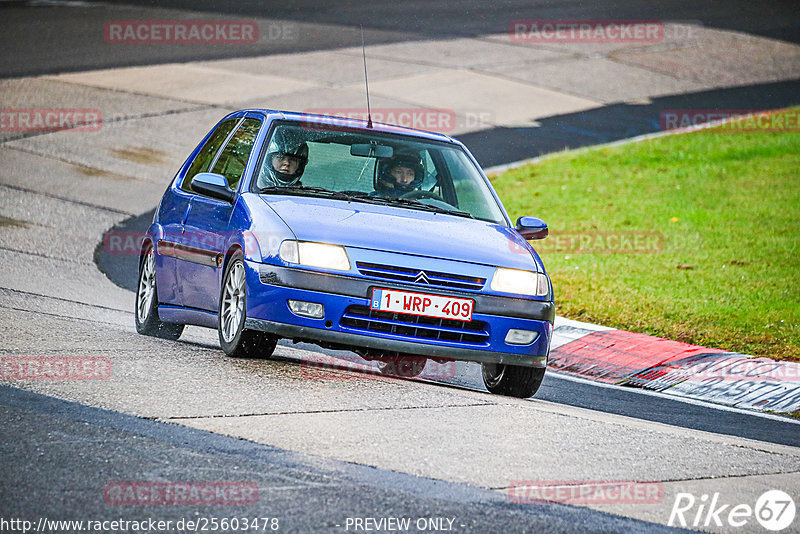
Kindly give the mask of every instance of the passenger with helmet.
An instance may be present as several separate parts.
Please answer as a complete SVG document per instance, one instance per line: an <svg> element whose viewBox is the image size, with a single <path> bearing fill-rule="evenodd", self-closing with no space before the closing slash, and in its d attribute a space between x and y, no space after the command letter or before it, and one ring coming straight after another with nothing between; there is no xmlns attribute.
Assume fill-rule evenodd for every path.
<svg viewBox="0 0 800 534"><path fill-rule="evenodd" d="M259 183L260 187L279 186L295 186L302 187L300 181L308 160L309 149L307 143L296 135L291 135L295 133L282 129L277 131L271 140Z"/></svg>
<svg viewBox="0 0 800 534"><path fill-rule="evenodd" d="M390 158L379 162L375 185L375 191L372 195L396 198L415 190L422 184L424 177L424 165L421 157L415 153L397 153Z"/></svg>

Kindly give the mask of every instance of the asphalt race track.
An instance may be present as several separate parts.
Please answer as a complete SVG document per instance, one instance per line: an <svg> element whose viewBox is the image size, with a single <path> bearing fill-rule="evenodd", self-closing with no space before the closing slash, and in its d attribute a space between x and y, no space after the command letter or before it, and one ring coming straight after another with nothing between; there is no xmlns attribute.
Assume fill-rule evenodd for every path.
<svg viewBox="0 0 800 534"><path fill-rule="evenodd" d="M50 518L73 520L107 516L107 505L96 497L96 480L149 470L157 462L163 474L175 480L195 479L198 467L207 475L227 478L233 473L259 485L259 501L235 508L235 516L284 518L280 531L311 532L345 526L348 517L371 517L377 509L385 517L448 518L456 531L513 532L523 528L531 532L564 532L578 525L595 532L629 532L646 528L653 532L673 530L582 508L544 503L526 505L512 504L503 494L467 485L438 481L331 460L314 461L294 452L173 425L149 421L13 389L3 391L2 410L5 430L17 436L13 446L3 446L4 458L13 459L24 457L30 450L41 450L45 459L33 473L12 468L4 472L4 488L18 496L13 510L3 510L4 515L31 517L41 514L44 502ZM138 508L130 520L146 517L163 521L194 517L196 510L190 506L169 508L152 506ZM57 481L52 480L52 472L59 472ZM62 438L56 442L52 437L54 433ZM75 501L85 504L76 510Z"/></svg>
<svg viewBox="0 0 800 534"><path fill-rule="evenodd" d="M691 0L673 0L662 2L617 1L593 5L582 2L556 2L509 0L489 4L474 0L459 2L441 0L420 5L384 0L370 2L368 6L358 2L274 1L112 0L101 3L124 7L118 20L151 19L166 20L186 9L195 12L194 19L206 14L261 18L269 20L326 25L330 30L304 33L302 40L268 40L254 49L220 46L210 50L189 45L182 47L131 47L124 51L102 48L102 38L89 30L100 20L100 25L109 19L101 10L84 8L93 2L40 2L11 0L1 3L13 8L23 6L28 9L5 9L4 27L8 29L0 37L4 54L0 63L2 76L15 76L132 65L327 49L356 45L360 42L359 23L364 26L367 43L372 44L441 38L445 36L469 37L507 31L511 19L618 19L698 21L710 27L743 32L800 44L796 4L790 0L753 3L745 0L699 4ZM55 5L56 9L40 9Z"/></svg>
<svg viewBox="0 0 800 534"><path fill-rule="evenodd" d="M0 322L4 330L0 359L83 358L109 369L99 380L12 380L4 374L0 387L0 532L23 531L12 519L29 521L42 532L78 532L80 527L48 524L49 520L172 521L173 526L148 531L196 531L185 524L217 518L263 518L260 531L302 532L407 531L504 532L658 532L675 530L667 525L681 495L752 507L766 490L784 490L800 503L800 424L793 420L596 383L550 372L536 397L523 400L488 395L476 365L430 366L419 380L386 379L355 354L282 341L271 360L232 360L222 354L213 331L190 327L176 343L137 335L133 326L136 255L108 248L103 234L132 235L146 227L167 182L200 137L228 110L268 102L286 106L349 106L361 96L360 72L344 68L360 54L357 22L365 26L378 106L419 105L415 98L440 98L419 85L401 85L417 76L463 86L480 79L507 95L535 93L524 121L514 122L515 103L499 102L484 127L454 129L486 168L546 153L657 132L660 109L768 109L800 104L800 16L792 2L701 4L678 0L662 3L621 2L609 4L498 2L369 3L185 2L1 2L0 108L92 107L104 110L101 132L0 133ZM622 69L583 87L555 74L541 83L502 64L503 55L519 53L501 42L511 19L567 18L688 20L703 27L699 48L716 61L692 71L668 45L643 51L596 48L586 54L556 47L540 52L543 63L522 63L532 70L562 64L593 68L594 62L623 65L633 73L627 84L613 84ZM165 20L253 17L262 28L299 32L303 39L266 39L251 47L105 45L101 28L109 20ZM140 498L136 503L114 501L113 488L136 483L144 486L230 483L256 492L252 500L160 504ZM517 490L566 483L573 486L632 485L659 491L643 500L598 499L565 504L518 497ZM754 517L743 527L717 526L696 506L686 513L687 526L715 532L766 532ZM290 93L258 93L273 79L271 69L306 69ZM760 60L728 80L718 73L732 68L723 48L733 43ZM196 89L208 73L252 73L253 83ZM666 64L692 74L670 81L655 67ZM389 518L408 518L410 527L389 528ZM463 100L485 97L472 85ZM463 63L457 69L441 69L446 60ZM652 90L662 83L675 83L670 92ZM782 532L800 532L799 519ZM145 531L129 526L101 531ZM452 104L460 122L466 111Z"/></svg>

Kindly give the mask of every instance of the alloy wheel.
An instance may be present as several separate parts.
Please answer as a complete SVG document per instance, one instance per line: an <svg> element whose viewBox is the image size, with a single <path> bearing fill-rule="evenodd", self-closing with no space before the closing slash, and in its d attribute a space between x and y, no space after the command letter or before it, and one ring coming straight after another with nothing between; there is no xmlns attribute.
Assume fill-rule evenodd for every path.
<svg viewBox="0 0 800 534"><path fill-rule="evenodd" d="M227 279L224 289L222 303L222 331L225 341L230 342L234 339L240 327L244 315L245 295L245 277L244 268L241 262L237 261L232 266Z"/></svg>

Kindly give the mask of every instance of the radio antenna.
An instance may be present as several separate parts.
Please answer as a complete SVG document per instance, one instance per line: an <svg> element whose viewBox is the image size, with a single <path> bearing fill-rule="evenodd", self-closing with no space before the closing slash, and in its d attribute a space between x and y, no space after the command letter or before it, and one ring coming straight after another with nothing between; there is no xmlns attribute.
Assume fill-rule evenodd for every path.
<svg viewBox="0 0 800 534"><path fill-rule="evenodd" d="M367 128L373 128L373 122L372 124L370 105L368 84L367 69L365 50L364 38L363 25L360 25L361 33L362 47L362 51L364 67L365 79L366 97L368 113L368 119Z"/></svg>

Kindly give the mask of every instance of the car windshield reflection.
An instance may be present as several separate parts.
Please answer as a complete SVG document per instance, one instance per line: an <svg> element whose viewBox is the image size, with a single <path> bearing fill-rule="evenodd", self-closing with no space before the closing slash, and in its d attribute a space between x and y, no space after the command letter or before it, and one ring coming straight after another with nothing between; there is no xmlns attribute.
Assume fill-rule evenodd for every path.
<svg viewBox="0 0 800 534"><path fill-rule="evenodd" d="M478 219L505 225L503 213L476 166L459 145L432 141L410 136L336 128L327 128L284 121L274 127L261 159L251 191L258 193L325 197L340 200L390 205Z"/></svg>

